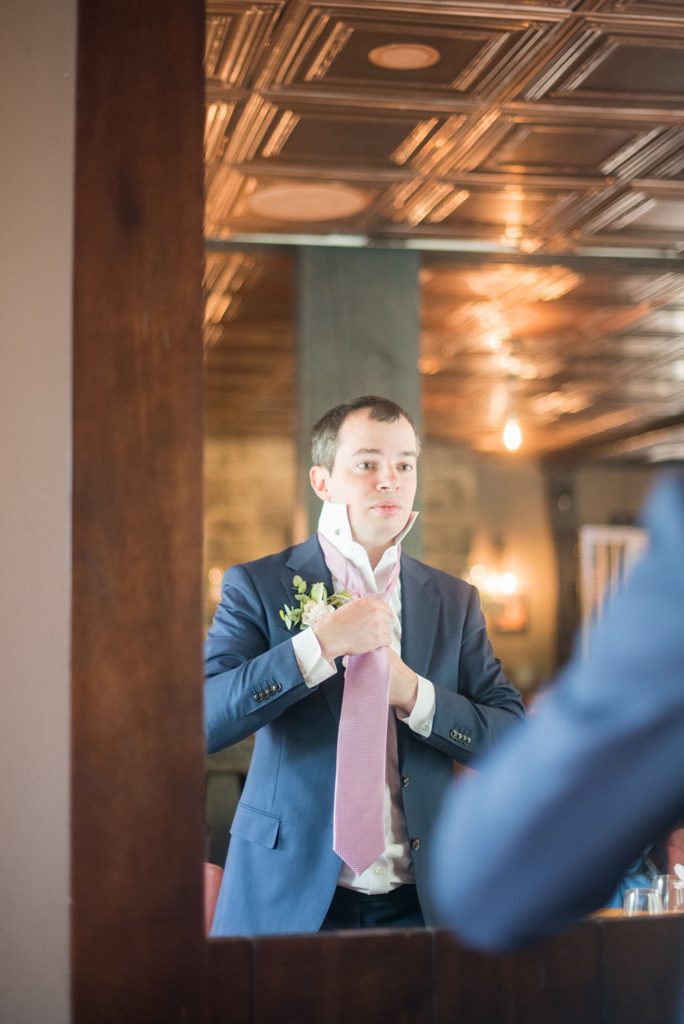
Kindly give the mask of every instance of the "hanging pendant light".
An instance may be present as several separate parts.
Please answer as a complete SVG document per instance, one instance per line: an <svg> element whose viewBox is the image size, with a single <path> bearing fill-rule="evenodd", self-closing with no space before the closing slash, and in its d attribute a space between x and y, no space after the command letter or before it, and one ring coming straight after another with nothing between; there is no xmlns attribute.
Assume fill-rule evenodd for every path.
<svg viewBox="0 0 684 1024"><path fill-rule="evenodd" d="M516 451L521 447L522 441L522 431L518 419L513 416L508 416L504 424L502 435L503 444L508 451Z"/></svg>

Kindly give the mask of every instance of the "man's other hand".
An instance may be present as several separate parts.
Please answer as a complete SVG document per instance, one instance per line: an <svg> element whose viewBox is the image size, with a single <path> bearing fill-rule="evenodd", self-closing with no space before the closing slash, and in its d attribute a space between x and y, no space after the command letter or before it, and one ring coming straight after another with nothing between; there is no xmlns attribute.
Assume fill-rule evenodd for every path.
<svg viewBox="0 0 684 1024"><path fill-rule="evenodd" d="M416 702L418 690L418 679L416 674L392 649L388 649L388 654L391 672L391 678L389 700L390 705L396 707L408 716L412 712Z"/></svg>

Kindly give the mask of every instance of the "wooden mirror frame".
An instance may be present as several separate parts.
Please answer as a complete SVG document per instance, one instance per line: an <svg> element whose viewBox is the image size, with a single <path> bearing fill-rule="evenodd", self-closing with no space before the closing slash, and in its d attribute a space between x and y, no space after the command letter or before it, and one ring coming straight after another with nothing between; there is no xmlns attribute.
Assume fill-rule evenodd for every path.
<svg viewBox="0 0 684 1024"><path fill-rule="evenodd" d="M431 934L420 933L206 941L203 928L204 756L201 708L203 375L202 371L203 167L203 0L168 0L163 9L147 0L81 0L79 8L74 277L72 690L72 1014L75 1024L232 1022L303 1020L292 1011L305 991L311 1020L379 1020L388 1011L396 1021L426 1022L431 1000ZM415 973L401 971L408 954ZM377 984L381 973L391 985Z"/></svg>
<svg viewBox="0 0 684 1024"><path fill-rule="evenodd" d="M169 0L161 6L146 0L81 0L79 7L77 83L74 276L72 702L72 986L74 1021L198 1021L205 964L202 899L204 765L201 716L202 413L203 7L201 0Z"/></svg>
<svg viewBox="0 0 684 1024"><path fill-rule="evenodd" d="M647 921L652 961L644 960L640 931L629 922L588 922L527 954L487 958L462 949L444 933L425 930L206 941L203 928L204 762L201 716L202 415L203 3L199 0L82 0L79 9L74 280L72 697L72 1018L75 1024L290 1024L367 1024L381 1020L412 1024L464 1020L504 1019L545 1021L619 1019L625 1023L676 1019L678 946L684 941L684 918Z"/></svg>

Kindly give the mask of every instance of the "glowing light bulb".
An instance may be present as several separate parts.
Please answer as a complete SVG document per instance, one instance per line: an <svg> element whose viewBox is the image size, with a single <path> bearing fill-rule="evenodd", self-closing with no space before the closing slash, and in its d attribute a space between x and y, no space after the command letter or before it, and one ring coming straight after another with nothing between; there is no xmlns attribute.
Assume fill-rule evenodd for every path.
<svg viewBox="0 0 684 1024"><path fill-rule="evenodd" d="M505 572L499 577L499 588L502 593L510 595L516 592L517 588L517 578L513 573Z"/></svg>
<svg viewBox="0 0 684 1024"><path fill-rule="evenodd" d="M502 436L503 444L507 450L512 451L519 449L522 443L522 432L518 420L513 417L509 417L504 426Z"/></svg>

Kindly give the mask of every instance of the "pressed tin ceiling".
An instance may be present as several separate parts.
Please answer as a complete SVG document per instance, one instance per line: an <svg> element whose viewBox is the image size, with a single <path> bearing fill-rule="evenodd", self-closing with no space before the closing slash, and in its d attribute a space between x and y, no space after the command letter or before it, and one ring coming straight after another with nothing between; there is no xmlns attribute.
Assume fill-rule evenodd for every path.
<svg viewBox="0 0 684 1024"><path fill-rule="evenodd" d="M666 460L684 458L684 2L669 0L600 0L385 2L223 2L208 0L206 47L207 422L210 433L287 432L294 426L294 269L288 245L297 234L357 244L413 246L422 250L422 325L420 367L423 376L424 432L488 451L501 450L501 417L512 408L523 424L526 451L552 456L588 449L625 458Z"/></svg>

